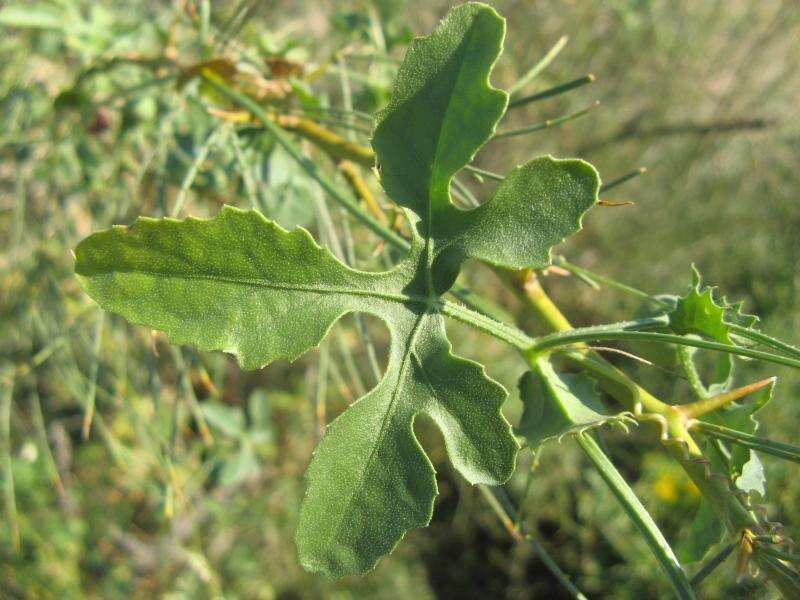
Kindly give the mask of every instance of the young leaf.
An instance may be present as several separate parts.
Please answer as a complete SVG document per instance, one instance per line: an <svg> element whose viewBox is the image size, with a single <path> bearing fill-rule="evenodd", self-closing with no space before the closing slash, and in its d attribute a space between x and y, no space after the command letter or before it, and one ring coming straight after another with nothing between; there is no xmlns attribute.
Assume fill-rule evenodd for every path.
<svg viewBox="0 0 800 600"><path fill-rule="evenodd" d="M755 394L753 400L744 404L733 404L717 410L704 416L701 420L747 434L752 434L757 431L759 424L755 417L756 413L768 403L771 399L775 384L774 381ZM730 444L729 450L728 469L732 479L740 489L748 492L757 491L763 496L765 492L764 484L765 478L763 467L755 451L737 444Z"/></svg>
<svg viewBox="0 0 800 600"><path fill-rule="evenodd" d="M293 360L319 343L337 319L351 311L372 313L384 320L392 336L387 369L379 384L331 423L310 464L296 539L301 562L306 568L332 576L365 572L396 545L407 529L428 524L436 491L433 468L413 432L416 415L427 414L441 429L450 460L470 483L500 484L511 477L518 445L499 409L507 394L477 364L453 355L445 333L441 295L451 287L465 259L476 258L505 266L541 266L549 260L550 246L579 229L582 214L596 202L599 182L595 169L581 161L541 157L514 171L500 184L493 198L474 211L461 212L450 203L449 182L489 137L506 104L506 94L487 85L489 73L501 50L505 21L486 5L468 4L454 9L431 36L416 41L403 64L390 105L379 117L374 142L385 188L407 210L412 228L411 248L406 259L391 271L373 274L350 269L317 245L303 228L288 232L257 213L226 207L212 220L139 219L131 229L118 227L89 237L76 248L76 271L85 290L103 306L137 323L164 330L174 342L234 353L244 368L257 368L279 358ZM492 330L491 321L462 308L461 318Z"/></svg>
<svg viewBox="0 0 800 600"><path fill-rule="evenodd" d="M684 295L675 299L675 307L669 312L670 326L675 333L682 334L694 334L708 337L723 343L731 344L732 326L750 329L758 322L758 317L741 312L741 303L730 305L723 296L720 305L715 301L713 295L714 288L709 286L703 287L701 277L697 269L692 265L692 283L688 292Z"/></svg>
<svg viewBox="0 0 800 600"><path fill-rule="evenodd" d="M695 334L709 337L723 343L731 344L728 324L724 322L725 308L714 301L713 296L713 289L709 287L701 288L701 279L698 271L693 266L692 271L692 285L686 295L678 298L676 306L669 315L671 329L677 334Z"/></svg>

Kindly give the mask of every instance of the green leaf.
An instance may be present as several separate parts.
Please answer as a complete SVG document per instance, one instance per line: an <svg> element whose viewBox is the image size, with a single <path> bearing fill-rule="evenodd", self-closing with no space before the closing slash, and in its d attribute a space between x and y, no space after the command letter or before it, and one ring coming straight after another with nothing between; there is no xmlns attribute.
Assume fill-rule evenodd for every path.
<svg viewBox="0 0 800 600"><path fill-rule="evenodd" d="M501 52L506 22L489 6L477 3L468 3L453 9L430 36L416 39L411 45L399 70L389 104L378 116L372 143L376 153L383 186L396 203L411 209L422 218L454 209L449 200L449 183L455 173L471 160L479 148L492 134L507 105L508 94L489 85L489 73Z"/></svg>
<svg viewBox="0 0 800 600"><path fill-rule="evenodd" d="M723 343L731 344L728 325L724 320L725 308L714 301L713 296L713 289L709 287L701 288L701 280L699 272L692 266L692 285L687 294L677 299L676 307L669 314L671 328L674 332L682 335L693 334L709 337Z"/></svg>
<svg viewBox="0 0 800 600"><path fill-rule="evenodd" d="M296 540L301 562L307 568L333 577L367 571L402 538L406 530L429 523L436 491L433 467L412 431L415 418L422 413L439 425L453 466L471 483L501 484L512 474L518 445L500 409L507 392L486 376L481 365L453 355L442 320L446 313L509 340L511 328L440 299L453 283L464 261L472 257L505 266L539 267L549 259L550 246L580 228L581 215L596 202L599 180L592 166L582 162L541 157L513 171L487 203L472 212L460 212L449 201L449 182L489 137L505 106L506 94L488 87L488 74L500 52L505 22L487 5L469 4L454 9L431 36L416 42L403 63L389 108L381 114L374 141L382 170L381 181L395 201L407 208L413 234L407 258L389 272L371 273L350 269L317 244L303 228L287 231L255 212L226 207L212 220L139 219L131 229L119 227L87 237L76 249L76 272L85 290L102 306L140 324L165 331L172 341L235 354L243 368L257 368L279 358L293 360L318 344L341 315L350 312L371 313L384 321L392 337L387 367L380 383L334 420L316 450L307 473L308 489L301 508ZM285 134L264 123L280 144L295 152Z"/></svg>
<svg viewBox="0 0 800 600"><path fill-rule="evenodd" d="M753 395L752 400L744 404L736 403L726 406L704 416L701 420L747 434L753 434L758 430L759 424L755 415L760 410L771 400L775 385L774 381ZM727 462L729 474L737 487L748 492L757 491L763 496L765 492L765 476L762 464L755 451L741 445L731 443L726 445L728 455Z"/></svg>
<svg viewBox="0 0 800 600"><path fill-rule="evenodd" d="M603 406L595 382L584 374L565 374L554 371L548 360L538 360L535 369L524 374L520 380L520 394L523 404L523 413L516 432L525 439L529 446L535 447L549 440L569 434L575 434L611 422L624 423L624 415L609 416L603 413Z"/></svg>
<svg viewBox="0 0 800 600"><path fill-rule="evenodd" d="M703 287L701 277L697 269L692 265L692 283L688 291L685 295L675 299L675 307L669 312L670 326L675 333L682 334L694 334L711 338L723 343L732 344L731 335L733 326L749 329L753 328L758 321L756 316L746 314L741 311L742 303L729 304L724 296L719 304L715 301L713 296L714 288L709 286Z"/></svg>

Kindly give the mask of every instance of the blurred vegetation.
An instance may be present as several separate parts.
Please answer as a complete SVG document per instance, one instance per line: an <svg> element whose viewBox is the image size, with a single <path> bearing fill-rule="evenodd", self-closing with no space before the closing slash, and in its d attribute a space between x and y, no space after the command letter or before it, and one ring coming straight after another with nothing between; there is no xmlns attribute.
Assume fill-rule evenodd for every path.
<svg viewBox="0 0 800 600"><path fill-rule="evenodd" d="M147 214L214 214L223 202L259 209L285 226L304 225L325 241L338 243L363 267L374 263L375 241L324 202L324 195L268 139L208 115L195 84L177 85L180 69L217 56L247 61L264 77L280 78L275 69L300 65L304 78L291 89L291 107L365 144L370 122L342 106L371 114L387 100L393 75L412 32L427 32L452 4L438 0L325 2L55 1L5 4L0 10L0 319L0 423L4 508L0 522L0 596L12 598L138 597L312 598L557 597L563 593L529 550L512 542L478 494L451 471L434 428L420 428L439 473L440 494L432 527L412 534L366 578L331 582L306 574L298 567L292 539L304 470L323 424L373 381L359 323L349 316L322 349L298 361L243 374L229 358L171 346L163 338L104 313L81 293L72 272L71 248L88 233ZM601 105L579 120L488 146L480 155L480 166L500 173L535 154L578 155L594 163L607 181L643 164L649 172L614 190L609 200L633 200L634 206L594 209L581 234L559 250L571 261L654 293L683 291L694 261L709 280L762 318L762 330L798 344L800 232L797 95L800 84L800 12L794 2L616 0L607 2L532 2L508 0L493 3L509 22L509 36L494 82L507 88L566 34L570 43L524 93L536 92L592 72L598 80L587 87L511 111L505 125L519 127L575 111L599 98ZM587 594L613 598L655 597L667 593L657 568L605 486L568 442L542 451L523 511L527 526ZM680 540L699 502L695 490L661 453L648 432L606 434L612 455L671 540ZM544 283L577 325L619 320L637 311L637 299L552 273ZM800 481L791 465L767 458L769 511L799 538ZM681 401L688 393L673 356L627 345L662 367L638 366L621 356L609 355L666 399ZM523 367L511 353L473 332L453 328L458 350L487 364L490 374L512 390ZM782 369L776 399L763 412L764 431L774 438L796 442L800 379ZM703 597L765 597L765 589L756 579L735 583L735 559L704 584ZM468 282L528 325L527 319L486 270L475 267ZM521 496L532 459L524 453L508 492ZM382 361L386 334L370 319L366 325ZM484 197L489 183L469 182L470 190ZM308 152L331 170L335 166L310 145ZM752 364L747 378L768 372ZM519 414L514 398L507 414Z"/></svg>

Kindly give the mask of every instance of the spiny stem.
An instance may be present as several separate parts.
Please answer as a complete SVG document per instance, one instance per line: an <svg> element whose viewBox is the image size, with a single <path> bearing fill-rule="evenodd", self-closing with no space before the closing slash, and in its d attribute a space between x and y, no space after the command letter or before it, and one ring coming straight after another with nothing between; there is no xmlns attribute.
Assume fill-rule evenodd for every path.
<svg viewBox="0 0 800 600"><path fill-rule="evenodd" d="M569 91L587 84L594 82L596 78L592 73L587 75L531 95L510 101L508 105L509 109L519 107L531 103L562 94Z"/></svg>
<svg viewBox="0 0 800 600"><path fill-rule="evenodd" d="M688 419L695 419L707 414L762 388L772 384L777 380L774 376L735 389L718 395L702 399L675 407L675 410Z"/></svg>

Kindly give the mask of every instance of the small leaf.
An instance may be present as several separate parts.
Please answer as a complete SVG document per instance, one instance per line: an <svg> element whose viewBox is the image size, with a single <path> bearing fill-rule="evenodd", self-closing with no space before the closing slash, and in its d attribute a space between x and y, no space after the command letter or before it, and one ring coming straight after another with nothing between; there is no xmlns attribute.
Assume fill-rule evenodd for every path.
<svg viewBox="0 0 800 600"><path fill-rule="evenodd" d="M682 334L694 334L709 337L723 343L730 344L729 329L724 320L725 308L714 301L711 287L701 288L701 279L698 271L692 266L692 286L686 295L678 298L676 308L669 314L670 320L670 326L675 333Z"/></svg>
<svg viewBox="0 0 800 600"><path fill-rule="evenodd" d="M516 432L525 439L529 446L534 447L549 440L600 426L611 421L619 421L622 416L610 416L603 413L603 406L595 382L584 374L565 374L555 372L548 361L542 359L537 362L537 368L524 374L520 381L520 393L523 404L523 413Z"/></svg>
<svg viewBox="0 0 800 600"><path fill-rule="evenodd" d="M701 277L697 269L692 265L692 283L688 292L684 295L675 299L675 306L669 313L671 330L679 334L694 334L711 338L720 342L728 344L732 344L730 326L735 325L747 328L753 328L758 321L756 316L746 314L741 312L742 303L729 304L724 296L719 304L715 301L713 296L714 288L709 286L703 287Z"/></svg>
<svg viewBox="0 0 800 600"><path fill-rule="evenodd" d="M731 404L704 416L702 420L744 433L753 434L758 430L759 424L754 415L771 400L775 385L774 381L753 395L751 401L744 404ZM730 444L729 451L730 457L727 462L729 473L732 479L739 488L748 492L757 491L763 496L765 492L765 476L761 462L754 450L735 444Z"/></svg>

